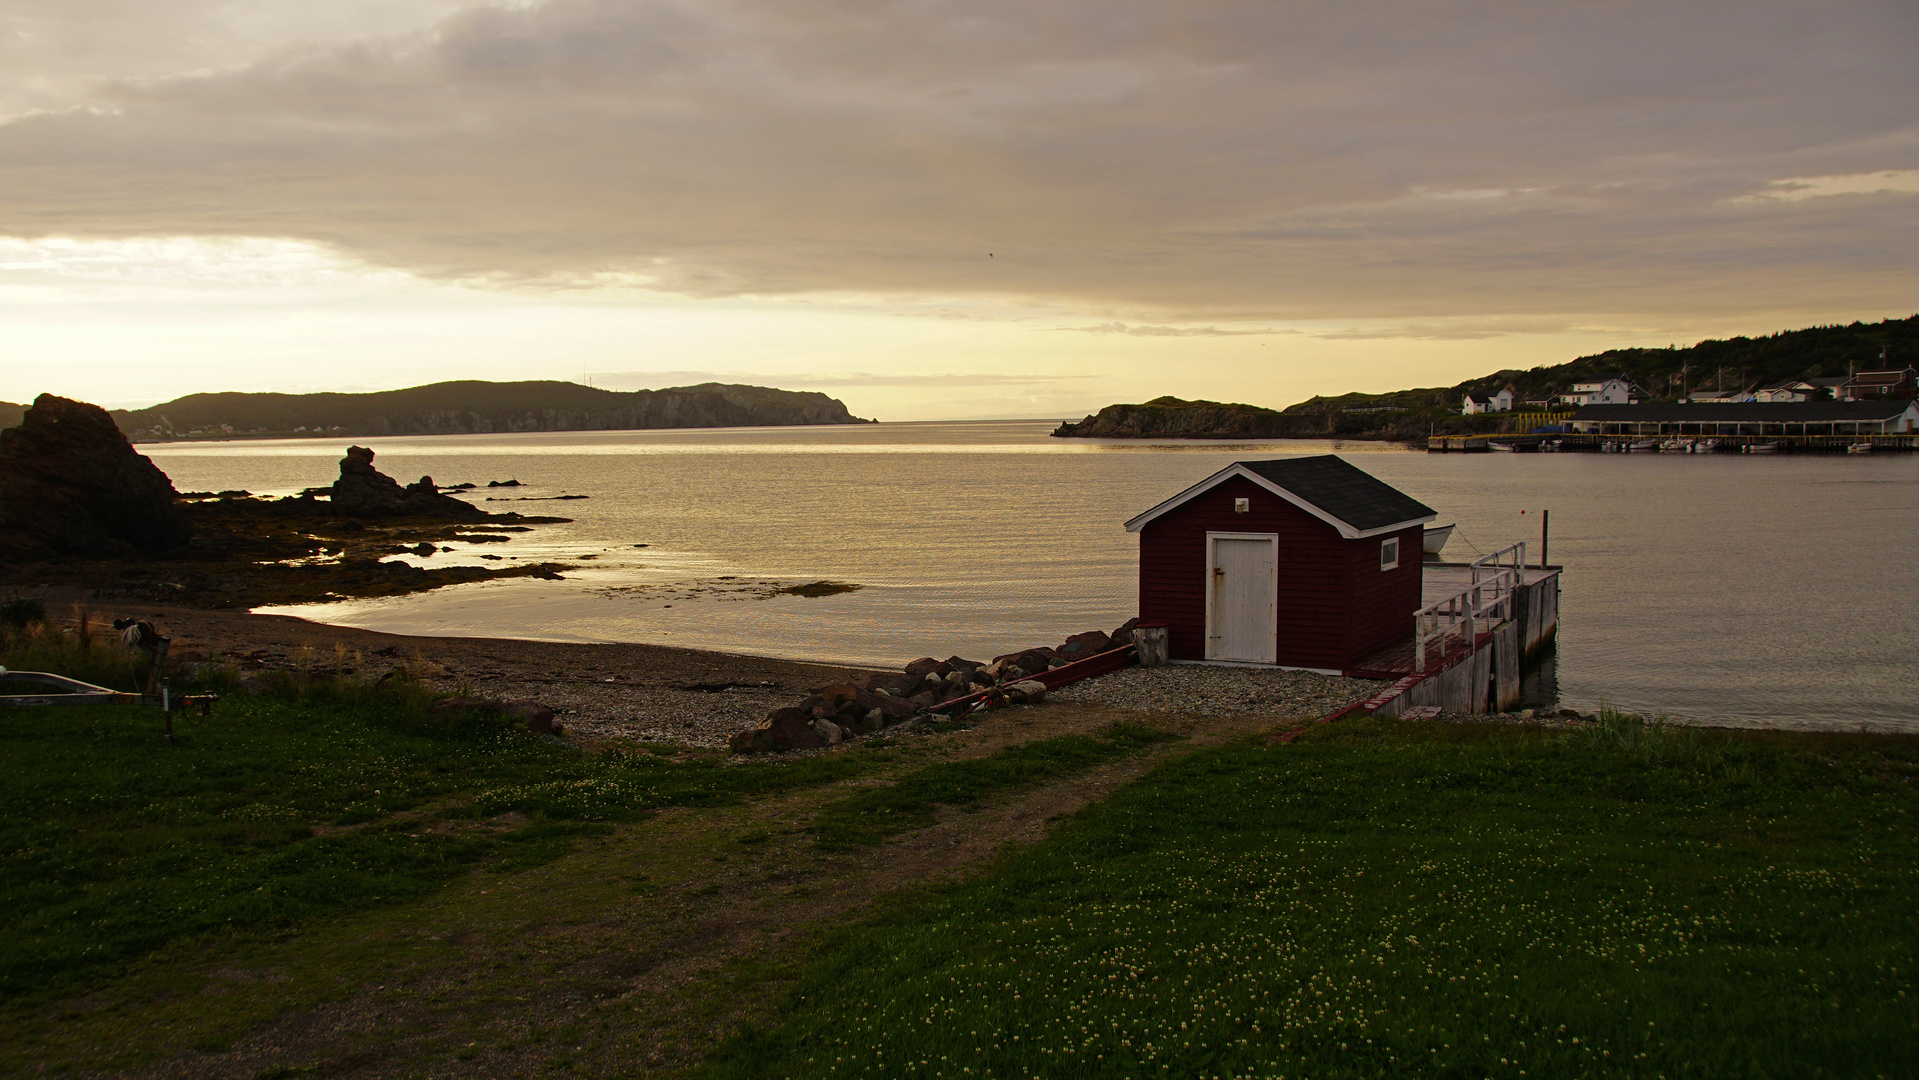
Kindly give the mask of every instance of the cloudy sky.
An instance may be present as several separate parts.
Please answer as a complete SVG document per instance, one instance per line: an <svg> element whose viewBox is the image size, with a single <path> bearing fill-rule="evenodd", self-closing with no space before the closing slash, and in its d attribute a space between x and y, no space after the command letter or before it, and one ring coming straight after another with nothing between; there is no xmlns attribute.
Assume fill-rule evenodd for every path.
<svg viewBox="0 0 1919 1080"><path fill-rule="evenodd" d="M1655 345L1919 311L1919 4L1836 0L1290 2L1286 0L981 0L9 0L0 6L0 400L52 391L117 405L147 404L197 390L383 389L448 378L563 378L628 389L714 379L823 390L880 419L1079 415L1105 403L1173 393L1281 406L1313 394L1449 383L1502 367L1553 363L1612 345Z"/></svg>

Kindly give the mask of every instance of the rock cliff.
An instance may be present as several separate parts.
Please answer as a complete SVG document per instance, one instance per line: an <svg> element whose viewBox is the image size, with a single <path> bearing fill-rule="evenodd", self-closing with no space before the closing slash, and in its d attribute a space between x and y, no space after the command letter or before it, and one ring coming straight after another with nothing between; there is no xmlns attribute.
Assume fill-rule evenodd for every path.
<svg viewBox="0 0 1919 1080"><path fill-rule="evenodd" d="M1284 438L1312 434L1305 419L1250 405L1186 400L1165 396L1138 405L1111 405L1077 423L1064 423L1052 433L1058 437L1133 438L1158 437L1207 439L1220 438Z"/></svg>
<svg viewBox="0 0 1919 1080"><path fill-rule="evenodd" d="M169 479L150 460L134 451L104 408L43 393L25 412L20 425L0 431L0 562L15 563L60 558L128 558L165 552L185 545L192 538L192 525L176 503L176 493Z"/></svg>

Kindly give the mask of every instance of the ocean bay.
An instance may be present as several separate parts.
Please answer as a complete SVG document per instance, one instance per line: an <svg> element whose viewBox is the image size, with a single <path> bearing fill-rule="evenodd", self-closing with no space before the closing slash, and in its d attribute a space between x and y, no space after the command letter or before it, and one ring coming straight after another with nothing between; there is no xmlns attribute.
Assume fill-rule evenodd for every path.
<svg viewBox="0 0 1919 1080"><path fill-rule="evenodd" d="M1456 560L1539 535L1539 510L1552 510L1551 561L1566 566L1556 673L1561 700L1585 709L1603 702L1642 712L1755 725L1919 730L1919 689L1909 670L1919 572L1913 560L1919 462L1905 454L1876 458L1619 455L1430 455L1391 444L1274 440L1227 443L1052 439L1049 421L992 421L786 428L551 433L370 439L378 467L397 478L480 483L471 499L589 495L580 501L479 502L488 509L573 517L502 544L471 545L429 558L448 562L496 555L577 562L565 581L511 580L395 598L271 610L321 621L400 633L651 643L795 659L889 666L922 654L984 656L1123 621L1135 610L1136 541L1119 523L1233 460L1336 451L1460 525L1445 555ZM345 441L291 441L142 444L179 489L285 494L331 482ZM829 596L768 595L774 587L826 580L862 586ZM511 478L525 486L488 490L486 482Z"/></svg>

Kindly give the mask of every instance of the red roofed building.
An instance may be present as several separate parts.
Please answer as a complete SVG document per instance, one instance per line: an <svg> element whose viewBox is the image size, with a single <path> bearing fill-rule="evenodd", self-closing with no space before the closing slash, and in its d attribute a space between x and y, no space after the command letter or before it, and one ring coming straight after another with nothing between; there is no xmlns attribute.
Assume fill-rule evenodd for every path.
<svg viewBox="0 0 1919 1080"><path fill-rule="evenodd" d="M1362 659L1411 636L1422 597L1422 526L1437 516L1430 508L1337 457L1326 455L1235 463L1126 522L1126 529L1140 534L1139 616L1142 623L1167 625L1172 659L1265 664L1337 672L1357 667Z"/></svg>

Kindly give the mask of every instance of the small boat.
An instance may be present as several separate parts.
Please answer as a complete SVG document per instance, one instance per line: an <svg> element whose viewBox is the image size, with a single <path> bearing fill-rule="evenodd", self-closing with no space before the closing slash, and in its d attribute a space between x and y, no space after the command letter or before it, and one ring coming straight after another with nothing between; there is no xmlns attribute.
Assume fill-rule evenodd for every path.
<svg viewBox="0 0 1919 1080"><path fill-rule="evenodd" d="M1659 449L1659 443L1655 440L1643 440L1633 441L1627 445L1628 452L1640 452L1653 451Z"/></svg>
<svg viewBox="0 0 1919 1080"><path fill-rule="evenodd" d="M1780 444L1776 443L1770 443L1768 444L1748 444L1743 447L1743 452L1750 454L1766 454L1778 452Z"/></svg>
<svg viewBox="0 0 1919 1080"><path fill-rule="evenodd" d="M1555 439L1543 441L1540 445L1540 452L1561 452L1563 445L1563 440Z"/></svg>
<svg viewBox="0 0 1919 1080"><path fill-rule="evenodd" d="M1515 452L1515 446L1511 444L1495 442L1488 442L1487 446L1490 451L1499 452Z"/></svg>
<svg viewBox="0 0 1919 1080"><path fill-rule="evenodd" d="M1714 452L1718 444L1717 439L1702 439L1693 443L1689 452L1697 454L1705 454Z"/></svg>
<svg viewBox="0 0 1919 1080"><path fill-rule="evenodd" d="M1448 541L1457 523L1440 526L1428 527L1424 529L1422 549L1425 554L1437 554L1442 550Z"/></svg>
<svg viewBox="0 0 1919 1080"><path fill-rule="evenodd" d="M1661 443L1659 448L1661 452L1672 453L1690 453L1693 445L1693 440L1674 438Z"/></svg>
<svg viewBox="0 0 1919 1080"><path fill-rule="evenodd" d="M1874 444L1870 442L1860 442L1848 446L1847 453L1852 454L1859 454L1872 452L1874 448Z"/></svg>

